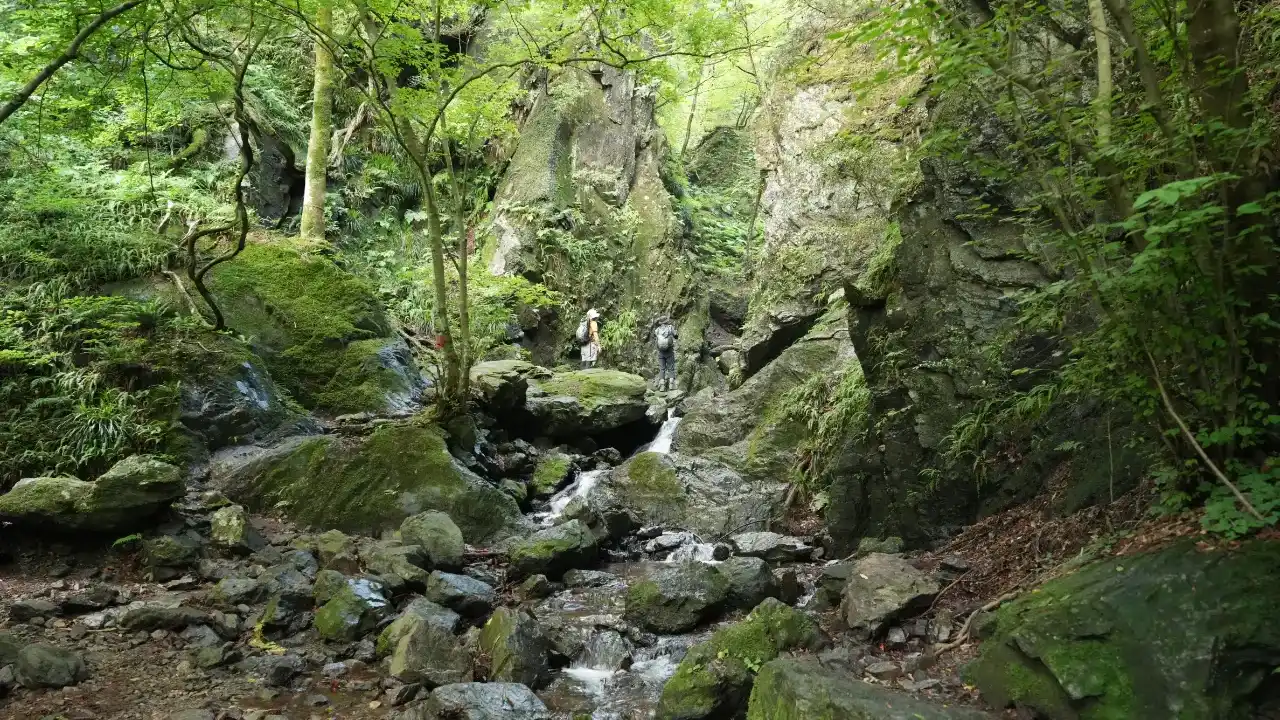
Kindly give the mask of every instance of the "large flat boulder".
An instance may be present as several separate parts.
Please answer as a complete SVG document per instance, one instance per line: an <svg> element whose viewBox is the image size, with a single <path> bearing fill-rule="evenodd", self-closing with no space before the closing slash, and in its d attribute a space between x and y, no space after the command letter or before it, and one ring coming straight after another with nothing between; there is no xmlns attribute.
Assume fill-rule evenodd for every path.
<svg viewBox="0 0 1280 720"><path fill-rule="evenodd" d="M544 433L557 437L572 437L605 433L645 419L648 405L645 400L646 382L641 376L610 369L594 368L583 370L563 372L543 378L529 380L525 408Z"/></svg>
<svg viewBox="0 0 1280 720"><path fill-rule="evenodd" d="M1191 541L1146 554L1109 559L1049 583L998 610L977 658L963 674L995 706L1015 705L1050 720L1085 717L1164 718L1254 717L1255 691L1270 680L1280 656L1280 543L1254 540L1233 550L1200 551Z"/></svg>
<svg viewBox="0 0 1280 720"><path fill-rule="evenodd" d="M747 715L748 720L793 720L827 718L846 720L980 720L991 717L977 711L934 704L888 688L863 682L849 675L847 671L826 667L815 658L779 658L764 665L755 680L751 693Z"/></svg>
<svg viewBox="0 0 1280 720"><path fill-rule="evenodd" d="M45 477L20 480L8 493L0 496L0 519L31 527L51 528L67 531L117 532L136 528L186 492L181 469L150 456L136 455L119 462L93 483L67 477Z"/></svg>
<svg viewBox="0 0 1280 720"><path fill-rule="evenodd" d="M728 579L708 564L690 561L663 565L650 571L646 577L631 584L626 594L624 615L627 620L651 632L667 634L686 632L715 617L722 611L729 596L730 584Z"/></svg>
<svg viewBox="0 0 1280 720"><path fill-rule="evenodd" d="M864 638L878 637L887 630L891 623L927 609L942 587L935 578L917 569L900 556L874 553L856 561L851 569L848 581L843 591L841 614L848 626L858 635Z"/></svg>
<svg viewBox="0 0 1280 720"><path fill-rule="evenodd" d="M528 538L513 545L510 551L510 576L516 580L539 574L558 580L568 570L589 568L595 564L599 555L597 539L588 526L579 520L572 520L541 531Z"/></svg>
<svg viewBox="0 0 1280 720"><path fill-rule="evenodd" d="M527 686L516 683L486 683L470 682L447 685L436 689L425 703L426 717L453 720L551 720L552 715L541 700Z"/></svg>
<svg viewBox="0 0 1280 720"><path fill-rule="evenodd" d="M365 438L322 436L292 438L269 448L230 448L215 455L212 465L212 482L228 495L252 510L280 512L302 525L371 534L398 528L405 519L431 509L449 514L467 542L478 543L507 535L526 524L516 503L508 495L460 465L447 451L444 439L434 426L411 423L384 425Z"/></svg>

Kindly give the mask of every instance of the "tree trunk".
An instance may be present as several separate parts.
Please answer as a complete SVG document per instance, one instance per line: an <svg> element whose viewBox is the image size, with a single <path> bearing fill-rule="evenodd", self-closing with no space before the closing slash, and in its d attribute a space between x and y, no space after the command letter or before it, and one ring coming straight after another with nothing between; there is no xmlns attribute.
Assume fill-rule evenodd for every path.
<svg viewBox="0 0 1280 720"><path fill-rule="evenodd" d="M699 67L698 79L694 89L689 115L686 125L684 136L679 155L683 158L689 144L691 135L692 128L696 115L701 86L703 82L703 78L706 68L706 61L704 60Z"/></svg>
<svg viewBox="0 0 1280 720"><path fill-rule="evenodd" d="M321 0L317 10L316 23L317 32L322 36L315 40L315 61L312 120L307 155L304 196L301 214L301 237L306 240L323 241L326 227L324 214L329 146L333 130L332 102L333 92L334 58L326 43L332 27L332 8L330 0Z"/></svg>
<svg viewBox="0 0 1280 720"><path fill-rule="evenodd" d="M1110 144L1111 130L1112 74L1110 40L1102 0L1089 0L1088 4L1097 57L1097 78L1098 86L1096 100L1096 138L1098 150L1103 150Z"/></svg>

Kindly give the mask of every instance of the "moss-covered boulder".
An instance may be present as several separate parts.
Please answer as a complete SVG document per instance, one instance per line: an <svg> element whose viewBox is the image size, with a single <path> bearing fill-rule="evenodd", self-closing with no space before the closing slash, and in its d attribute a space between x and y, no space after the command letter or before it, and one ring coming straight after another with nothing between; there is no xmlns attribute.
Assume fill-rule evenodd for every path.
<svg viewBox="0 0 1280 720"><path fill-rule="evenodd" d="M679 453L666 454L645 452L636 455L610 472L603 481L594 487L588 497L591 503L600 507L619 506L632 511L646 524L666 524L689 528L703 534L715 535L755 527L764 528L782 498L784 486L773 479L754 481L743 477L733 469L716 460Z"/></svg>
<svg viewBox="0 0 1280 720"><path fill-rule="evenodd" d="M472 679L472 656L455 633L460 623L460 617L451 611L422 598L417 598L380 635L375 646L378 655L390 655L389 670L392 677L406 683L421 683L428 689L453 683L468 682Z"/></svg>
<svg viewBox="0 0 1280 720"><path fill-rule="evenodd" d="M544 682L548 672L548 653L550 644L533 615L525 610L503 607L497 609L486 623L480 634L478 646L489 660L489 680L497 682L517 682L536 689Z"/></svg>
<svg viewBox="0 0 1280 720"><path fill-rule="evenodd" d="M550 378L551 372L523 360L495 360L478 363L472 366L470 373L471 387L485 408L497 416L521 408L525 403L529 378Z"/></svg>
<svg viewBox="0 0 1280 720"><path fill-rule="evenodd" d="M411 516L403 521L400 527L401 536L404 542L420 547L426 555L429 564L428 569L454 570L461 567L465 550L465 541L461 531L448 514L437 511L428 511Z"/></svg>
<svg viewBox="0 0 1280 720"><path fill-rule="evenodd" d="M553 450L544 454L539 458L530 482L530 488L535 497L549 497L559 490L562 485L569 480L573 467L573 458L566 454L558 451Z"/></svg>
<svg viewBox="0 0 1280 720"><path fill-rule="evenodd" d="M645 400L646 382L641 376L610 369L595 368L557 373L548 378L531 380L524 407L532 417L541 432L554 437L576 438L582 435L595 435L618 429L632 423L645 420L648 405Z"/></svg>
<svg viewBox="0 0 1280 720"><path fill-rule="evenodd" d="M252 243L233 261L215 267L208 281L231 327L248 338L255 352L264 358L272 377L287 388L291 395L306 407L336 414L372 410L394 409L409 406L424 384L404 343L392 337L381 303L370 284L344 271L326 257L309 254L302 247L279 237L266 242Z"/></svg>
<svg viewBox="0 0 1280 720"><path fill-rule="evenodd" d="M825 666L815 658L779 658L764 665L757 675L751 693L746 720L982 720L990 716L981 712L935 704L894 690L860 681L845 671Z"/></svg>
<svg viewBox="0 0 1280 720"><path fill-rule="evenodd" d="M137 529L186 492L181 469L150 456L136 455L119 462L93 483L67 477L28 478L20 481L7 493L0 495L0 519L25 526L68 531L115 532Z"/></svg>
<svg viewBox="0 0 1280 720"><path fill-rule="evenodd" d="M340 642L351 642L359 639L373 630L390 613L390 605L380 584L362 578L346 580L316 612L314 622L317 631L323 640Z"/></svg>
<svg viewBox="0 0 1280 720"><path fill-rule="evenodd" d="M242 506L232 505L216 510L210 517L210 538L215 546L235 553L248 554L262 549L266 543L256 529L250 525L248 515Z"/></svg>
<svg viewBox="0 0 1280 720"><path fill-rule="evenodd" d="M427 554L419 545L403 545L398 543L382 541L371 543L361 550L360 556L366 570L378 578L392 594L400 594L407 591L420 590L424 588L428 577L428 571L424 568L430 566Z"/></svg>
<svg viewBox="0 0 1280 720"><path fill-rule="evenodd" d="M213 481L235 500L256 511L280 511L299 524L373 534L399 527L406 518L427 510L446 512L468 542L479 543L507 534L524 524L518 505L509 496L461 466L452 458L438 429L428 425L405 423L381 426L366 438L343 438L327 436L293 438L270 448L233 448L215 455L212 470Z"/></svg>
<svg viewBox="0 0 1280 720"><path fill-rule="evenodd" d="M599 551L596 537L585 523L575 519L541 531L513 545L510 550L510 564L509 575L516 580L539 574L544 575L551 579L559 579L567 570L590 568L598 561Z"/></svg>
<svg viewBox="0 0 1280 720"><path fill-rule="evenodd" d="M965 669L965 676L995 706L1016 705L1052 720L1118 718L1181 718L1187 720L1249 716L1253 692L1269 679L1280 658L1280 556L1280 542L1253 541L1232 550L1201 551L1188 541L1160 551L1102 561L1051 583L997 611L991 637L983 643L980 657Z"/></svg>
<svg viewBox="0 0 1280 720"><path fill-rule="evenodd" d="M626 594L624 615L627 620L651 632L667 634L686 632L715 617L723 610L729 594L729 581L712 566L697 562L683 562L663 565L653 569L643 578L631 584Z"/></svg>
<svg viewBox="0 0 1280 720"><path fill-rule="evenodd" d="M761 603L743 620L718 631L708 640L691 648L681 662L676 672L664 685L657 715L658 720L695 720L736 717L745 708L756 671L783 652L799 649L816 649L822 639L816 624L803 614L771 598Z"/></svg>

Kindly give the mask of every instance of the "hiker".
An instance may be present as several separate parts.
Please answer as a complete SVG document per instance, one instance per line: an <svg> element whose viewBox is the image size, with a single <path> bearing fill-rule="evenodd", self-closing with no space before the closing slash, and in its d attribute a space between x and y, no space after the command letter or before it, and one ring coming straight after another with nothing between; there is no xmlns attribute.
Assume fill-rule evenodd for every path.
<svg viewBox="0 0 1280 720"><path fill-rule="evenodd" d="M654 336L658 354L659 371L658 380L658 389L662 391L669 391L675 389L676 383L676 341L678 337L678 333L669 316L663 316L654 330Z"/></svg>
<svg viewBox="0 0 1280 720"><path fill-rule="evenodd" d="M577 330L576 337L581 347L582 369L595 367L600 351L598 318L600 313L594 308L589 310Z"/></svg>

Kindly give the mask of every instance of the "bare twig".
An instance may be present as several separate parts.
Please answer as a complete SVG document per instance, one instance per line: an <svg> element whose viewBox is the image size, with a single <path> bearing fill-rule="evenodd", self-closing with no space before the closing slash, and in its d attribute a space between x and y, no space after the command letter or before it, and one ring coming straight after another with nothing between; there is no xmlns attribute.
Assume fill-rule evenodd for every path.
<svg viewBox="0 0 1280 720"><path fill-rule="evenodd" d="M935 645L933 649L935 657L960 646L967 642L973 621L980 613L992 611L1004 603L1018 596L1020 591L1015 589L1000 596L984 605L970 614L954 639L946 643Z"/></svg>

